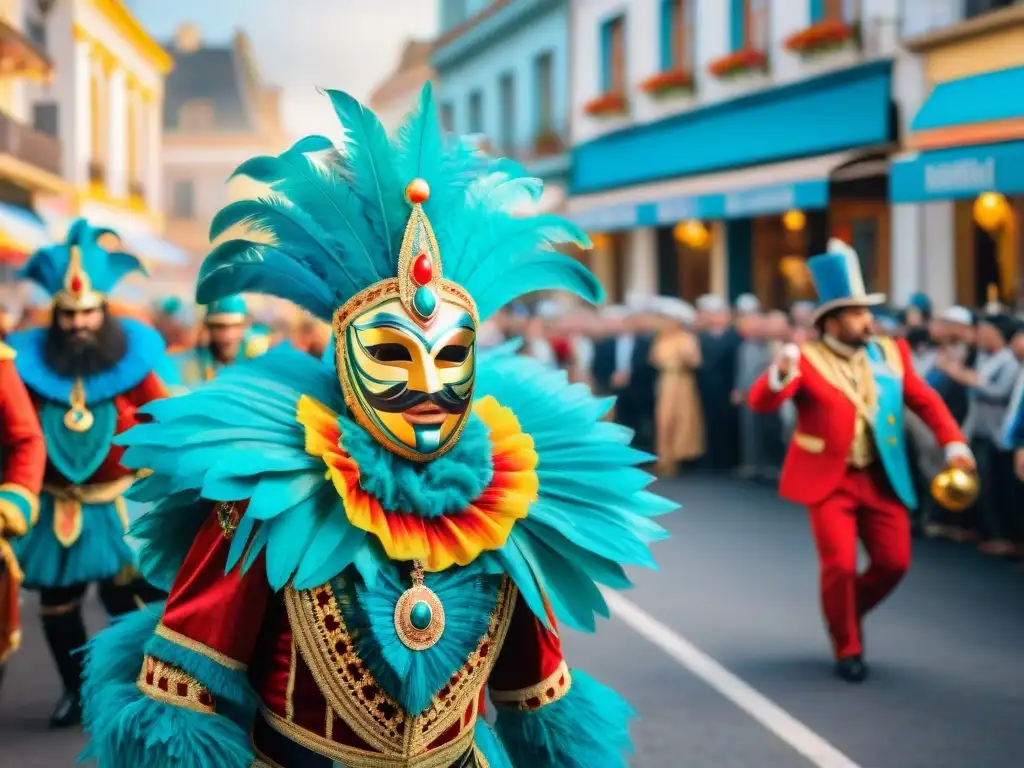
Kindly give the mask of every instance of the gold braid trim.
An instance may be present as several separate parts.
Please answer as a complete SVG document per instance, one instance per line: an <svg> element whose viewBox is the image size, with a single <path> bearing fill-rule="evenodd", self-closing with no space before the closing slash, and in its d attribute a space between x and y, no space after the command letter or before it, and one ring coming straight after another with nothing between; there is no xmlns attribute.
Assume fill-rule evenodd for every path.
<svg viewBox="0 0 1024 768"><path fill-rule="evenodd" d="M55 616L70 613L78 609L81 604L81 598L69 602L53 606L48 606L42 605L39 610L40 616Z"/></svg>
<svg viewBox="0 0 1024 768"><path fill-rule="evenodd" d="M389 756L344 745L318 735L280 717L266 709L262 709L262 715L268 724L281 735L317 754L327 757L348 768L447 768L468 750L474 747L474 729L470 726L452 741L429 751L411 756Z"/></svg>
<svg viewBox="0 0 1024 768"><path fill-rule="evenodd" d="M500 709L512 709L522 711L535 711L553 703L564 697L570 690L572 681L570 671L563 659L553 673L539 683L525 688L512 691L502 691L490 690L491 698L496 707Z"/></svg>
<svg viewBox="0 0 1024 768"><path fill-rule="evenodd" d="M35 524L38 518L39 510L39 500L38 496L22 486L16 483L4 483L0 485L0 491L5 491L22 499L27 505L29 512L29 519L25 522L30 526ZM17 509L20 518L22 515L21 510Z"/></svg>
<svg viewBox="0 0 1024 768"><path fill-rule="evenodd" d="M215 700L209 691L193 678L182 671L154 657L146 655L137 683L140 691L149 698L204 714L215 714Z"/></svg>
<svg viewBox="0 0 1024 768"><path fill-rule="evenodd" d="M176 645L203 656L228 669L243 672L247 670L247 665L228 656L212 648L175 631L160 623L155 630L155 634Z"/></svg>

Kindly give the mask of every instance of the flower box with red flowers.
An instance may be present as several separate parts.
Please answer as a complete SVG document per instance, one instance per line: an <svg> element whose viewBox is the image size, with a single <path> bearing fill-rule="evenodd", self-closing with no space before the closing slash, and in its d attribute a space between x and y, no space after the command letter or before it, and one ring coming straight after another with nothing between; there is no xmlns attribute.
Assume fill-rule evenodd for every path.
<svg viewBox="0 0 1024 768"><path fill-rule="evenodd" d="M763 73L767 70L768 62L767 55L762 51L754 49L743 49L713 61L709 66L709 71L714 77L722 79L735 77L743 74L757 72Z"/></svg>
<svg viewBox="0 0 1024 768"><path fill-rule="evenodd" d="M858 27L841 21L833 20L824 20L796 33L785 40L784 45L785 49L803 56L809 56L857 44L858 38Z"/></svg>
<svg viewBox="0 0 1024 768"><path fill-rule="evenodd" d="M694 80L692 72L680 69L671 69L656 74L643 81L640 85L641 90L653 96L661 96L682 93L692 93L694 89Z"/></svg>
<svg viewBox="0 0 1024 768"><path fill-rule="evenodd" d="M613 116L625 114L628 109L628 103L625 95L621 92L614 91L602 94L587 102L584 107L584 112L589 115L596 116Z"/></svg>

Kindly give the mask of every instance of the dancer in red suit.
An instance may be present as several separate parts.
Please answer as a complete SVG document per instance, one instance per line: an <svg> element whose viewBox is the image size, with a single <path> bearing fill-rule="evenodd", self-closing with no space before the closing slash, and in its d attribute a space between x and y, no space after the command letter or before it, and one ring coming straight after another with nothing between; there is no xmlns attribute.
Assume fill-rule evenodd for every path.
<svg viewBox="0 0 1024 768"><path fill-rule="evenodd" d="M46 462L46 450L42 431L28 392L17 373L14 362L15 352L8 346L0 341L0 458L3 464L0 479L0 683L2 683L6 660L20 645L19 594L23 575L8 539L23 536L34 523L38 514L39 498Z"/></svg>
<svg viewBox="0 0 1024 768"><path fill-rule="evenodd" d="M857 254L839 240L830 240L827 254L810 259L808 264L821 301L813 318L823 338L797 347L789 345L751 389L748 403L757 412L773 412L792 397L797 409L797 427L785 460L779 491L783 498L807 506L820 564L821 601L836 657L836 673L845 681L860 682L868 676L863 657L861 624L863 617L892 591L909 568L911 543L909 510L917 504L904 438L903 409L910 408L933 431L950 464L973 471L975 462L960 430L939 396L915 374L905 342L871 336L871 306L884 303L884 295L866 293ZM857 574L857 539L862 540L871 560L867 571Z"/></svg>

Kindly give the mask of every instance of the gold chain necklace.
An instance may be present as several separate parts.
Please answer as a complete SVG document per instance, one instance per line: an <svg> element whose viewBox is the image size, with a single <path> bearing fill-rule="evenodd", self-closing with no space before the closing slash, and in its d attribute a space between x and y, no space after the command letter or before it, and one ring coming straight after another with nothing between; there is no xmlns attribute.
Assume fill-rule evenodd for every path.
<svg viewBox="0 0 1024 768"><path fill-rule="evenodd" d="M64 415L64 424L69 430L81 433L87 432L93 426L94 418L92 412L87 409L84 384L81 379L77 379L74 384L69 395L70 408Z"/></svg>

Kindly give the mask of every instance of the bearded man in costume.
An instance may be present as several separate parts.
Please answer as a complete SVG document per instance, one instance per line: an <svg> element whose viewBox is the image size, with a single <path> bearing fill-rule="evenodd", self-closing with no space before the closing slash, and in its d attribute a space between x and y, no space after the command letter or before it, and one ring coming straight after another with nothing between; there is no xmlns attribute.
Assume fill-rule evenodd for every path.
<svg viewBox="0 0 1024 768"><path fill-rule="evenodd" d="M215 247L199 273L198 300L211 301L236 292L264 292L292 301L333 326L337 351L330 365L286 345L234 367L192 393L149 406L154 422L125 434L126 462L154 471L136 490L159 505L132 530L142 542L142 570L171 591L162 613L141 611L94 639L87 664L86 755L104 768L246 768L258 766L615 768L624 765L630 707L613 691L566 664L559 641L558 624L589 631L608 610L598 586L626 588L625 564L653 566L647 544L665 534L652 518L676 506L643 490L651 479L636 467L651 458L631 448L629 431L601 419L611 406L505 346L478 358L475 340L480 323L522 293L563 288L597 303L601 286L580 263L551 249L560 242L588 245L584 233L556 216L518 217L524 202L538 199L542 185L511 161L488 158L443 134L428 85L416 110L390 140L376 117L345 93L328 92L348 139L341 154L323 137L307 137L278 157L255 157L237 171L271 188L267 199L233 202L216 217L210 239L237 223L249 223L262 237L232 239ZM485 685L497 710L496 733L484 720Z"/></svg>
<svg viewBox="0 0 1024 768"><path fill-rule="evenodd" d="M239 360L252 358L267 350L266 339L254 335L250 323L246 303L243 297L235 295L213 301L206 309L203 337L197 346L173 356L180 375L175 383L175 389L192 389L204 382L214 379L223 368Z"/></svg>
<svg viewBox="0 0 1024 768"><path fill-rule="evenodd" d="M884 303L885 296L866 292L857 253L836 238L828 242L828 252L807 261L820 301L813 319L822 339L783 349L767 372L754 382L748 396L753 411L770 414L792 399L797 413L797 425L784 463L779 490L783 498L807 506L819 558L821 602L836 661L835 671L842 680L858 683L869 673L863 658L862 619L889 595L909 568L911 549L910 509L916 508L917 500L905 442L904 407L911 409L935 435L951 465L973 471L974 460L956 423L938 394L916 375L906 342L870 334L873 319L870 307ZM857 573L858 537L871 558L866 572Z"/></svg>
<svg viewBox="0 0 1024 768"><path fill-rule="evenodd" d="M135 320L111 317L107 309L106 295L126 274L143 270L138 260L128 253L104 250L97 240L112 230L96 229L80 218L71 225L66 242L36 251L20 273L53 296L51 326L11 335L8 342L15 351L18 371L28 389L43 430L48 458L37 523L14 547L24 572L24 586L39 591L44 634L65 689L50 721L55 728L78 724L80 717L81 658L75 651L87 642L80 606L90 582L98 582L101 601L111 616L133 611L141 599L159 599L160 595L141 581L133 568L134 552L125 540L127 513L123 496L138 474L120 464L123 449L113 444L114 435L138 423L138 408L167 394L153 370L164 358L164 342L155 330Z"/></svg>
<svg viewBox="0 0 1024 768"><path fill-rule="evenodd" d="M8 345L0 342L0 460L3 464L0 479L0 685L3 680L6 659L20 646L19 596L23 575L10 543L12 539L23 536L36 521L39 504L38 494L41 488L46 462L45 444L40 424L28 392L17 373L14 361L16 354Z"/></svg>

